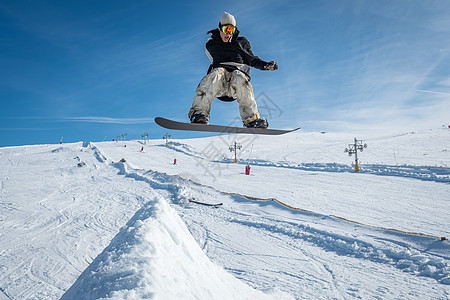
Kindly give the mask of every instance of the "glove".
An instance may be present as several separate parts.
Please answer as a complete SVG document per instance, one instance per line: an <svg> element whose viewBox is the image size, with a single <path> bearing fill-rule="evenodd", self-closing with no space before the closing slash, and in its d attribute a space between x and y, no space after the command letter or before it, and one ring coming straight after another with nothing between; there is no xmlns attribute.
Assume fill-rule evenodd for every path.
<svg viewBox="0 0 450 300"><path fill-rule="evenodd" d="M271 61L267 63L264 67L265 70L268 70L273 71L278 69L278 66L276 62L275 61Z"/></svg>

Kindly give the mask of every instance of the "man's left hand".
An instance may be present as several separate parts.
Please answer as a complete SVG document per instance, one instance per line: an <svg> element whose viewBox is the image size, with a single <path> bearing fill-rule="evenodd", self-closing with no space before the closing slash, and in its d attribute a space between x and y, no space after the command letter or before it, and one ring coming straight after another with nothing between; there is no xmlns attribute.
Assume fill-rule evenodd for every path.
<svg viewBox="0 0 450 300"><path fill-rule="evenodd" d="M269 62L263 67L267 70L273 71L278 69L278 66L276 62L275 61L271 61Z"/></svg>

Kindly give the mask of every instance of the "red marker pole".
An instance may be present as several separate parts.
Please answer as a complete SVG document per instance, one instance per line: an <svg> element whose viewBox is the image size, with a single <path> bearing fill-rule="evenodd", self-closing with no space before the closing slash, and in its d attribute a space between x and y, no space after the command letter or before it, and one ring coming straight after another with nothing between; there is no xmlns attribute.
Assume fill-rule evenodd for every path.
<svg viewBox="0 0 450 300"><path fill-rule="evenodd" d="M245 169L245 175L250 175L250 168L251 168L248 164Z"/></svg>

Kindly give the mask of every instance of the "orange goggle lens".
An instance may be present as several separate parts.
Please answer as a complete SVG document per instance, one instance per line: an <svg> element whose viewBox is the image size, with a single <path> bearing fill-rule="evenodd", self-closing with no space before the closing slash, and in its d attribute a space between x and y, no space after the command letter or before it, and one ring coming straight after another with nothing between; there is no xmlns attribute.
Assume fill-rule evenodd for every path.
<svg viewBox="0 0 450 300"><path fill-rule="evenodd" d="M228 34L234 34L234 33L236 29L236 27L231 25L223 25L225 26L221 26L220 29L223 33Z"/></svg>

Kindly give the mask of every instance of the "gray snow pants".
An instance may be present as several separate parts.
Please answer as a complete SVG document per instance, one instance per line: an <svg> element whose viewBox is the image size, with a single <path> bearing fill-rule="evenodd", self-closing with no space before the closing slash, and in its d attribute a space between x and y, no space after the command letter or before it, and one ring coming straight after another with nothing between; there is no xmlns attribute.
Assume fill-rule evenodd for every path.
<svg viewBox="0 0 450 300"><path fill-rule="evenodd" d="M253 92L253 88L247 76L242 72L238 70L234 70L233 72L229 72L224 68L220 67L216 68L203 78L198 86L194 97L192 106L187 117L191 118L195 114L203 114L209 119L212 102L217 97L221 97L225 96L236 99L239 105L240 116L245 125L255 120L260 118Z"/></svg>

